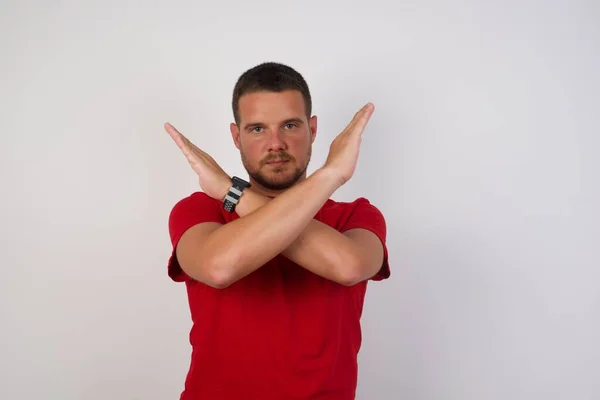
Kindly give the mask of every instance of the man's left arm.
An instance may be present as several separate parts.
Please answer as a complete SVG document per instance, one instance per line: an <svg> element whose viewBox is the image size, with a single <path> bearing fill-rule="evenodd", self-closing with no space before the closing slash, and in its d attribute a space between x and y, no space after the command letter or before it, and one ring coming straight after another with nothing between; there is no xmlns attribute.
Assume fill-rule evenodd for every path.
<svg viewBox="0 0 600 400"><path fill-rule="evenodd" d="M282 254L313 273L347 286L351 286L364 280L368 280L380 271L384 262L384 249L381 241L374 233L367 229L357 228L342 233L319 221L313 219L297 240L290 245Z"/></svg>
<svg viewBox="0 0 600 400"><path fill-rule="evenodd" d="M384 263L384 248L381 239L372 231L359 227L348 229L343 233L313 218L293 243L280 253L302 267L322 277L347 286L369 279L379 272ZM235 212L241 217L254 211L269 202L269 198L249 188L245 190Z"/></svg>

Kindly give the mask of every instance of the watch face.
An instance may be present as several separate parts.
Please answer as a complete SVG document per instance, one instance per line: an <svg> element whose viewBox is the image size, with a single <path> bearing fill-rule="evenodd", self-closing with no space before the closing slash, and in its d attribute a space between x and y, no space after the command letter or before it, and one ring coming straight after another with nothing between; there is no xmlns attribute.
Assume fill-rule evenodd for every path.
<svg viewBox="0 0 600 400"><path fill-rule="evenodd" d="M250 186L249 182L246 181L242 179L235 176L232 178L233 182L234 183L240 185L244 187L248 187Z"/></svg>

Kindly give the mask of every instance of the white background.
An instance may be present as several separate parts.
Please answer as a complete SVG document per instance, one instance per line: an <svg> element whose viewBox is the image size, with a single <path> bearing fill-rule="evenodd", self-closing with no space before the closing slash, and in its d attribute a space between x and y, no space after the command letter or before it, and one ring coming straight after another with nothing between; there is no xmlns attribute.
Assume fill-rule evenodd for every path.
<svg viewBox="0 0 600 400"><path fill-rule="evenodd" d="M231 92L239 73L263 61L286 62L303 73L312 91L319 129L309 173L322 164L331 141L365 102L372 101L377 108L364 137L358 169L353 179L333 196L339 201L367 196L387 217L392 278L369 286L363 319L364 339L360 355L358 399L600 399L600 212L600 162L596 155L600 147L600 4L595 1L468 1L268 2L82 2L2 1L0 17L1 71L0 109L2 132L0 388L0 399L125 400L177 399L189 364L189 317L184 286L170 282L165 268L170 251L167 221L173 203L199 188L195 176L162 126L168 120L214 157L231 174L245 174L229 133Z"/></svg>

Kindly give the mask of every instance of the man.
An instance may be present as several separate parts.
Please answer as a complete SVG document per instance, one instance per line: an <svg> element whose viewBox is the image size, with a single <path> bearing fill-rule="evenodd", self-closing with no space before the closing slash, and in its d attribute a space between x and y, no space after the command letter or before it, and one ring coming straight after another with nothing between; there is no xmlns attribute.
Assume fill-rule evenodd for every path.
<svg viewBox="0 0 600 400"><path fill-rule="evenodd" d="M346 128L332 143L325 164L308 177L306 172L317 131L317 117L311 115L311 97L305 79L293 69L278 63L263 63L243 73L235 85L232 104L234 119L230 131L250 180L228 176L213 159L167 123L165 129L179 147L198 176L202 192L196 192L178 202L170 212L169 227L173 250L168 263L168 274L174 281L186 283L193 325L190 335L192 349L191 364L180 399L259 400L312 399L343 400L354 399L357 382L357 357L361 342L360 320L367 281L387 279L390 274L386 244L386 224L381 212L364 197L351 202L335 202L329 197L352 177L355 170L362 133L375 107L369 103L361 109Z"/></svg>

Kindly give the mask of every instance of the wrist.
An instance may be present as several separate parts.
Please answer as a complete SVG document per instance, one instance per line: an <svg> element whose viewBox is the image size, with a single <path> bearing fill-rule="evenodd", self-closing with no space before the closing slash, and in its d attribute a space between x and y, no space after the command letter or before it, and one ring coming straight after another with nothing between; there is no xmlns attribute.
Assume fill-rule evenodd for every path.
<svg viewBox="0 0 600 400"><path fill-rule="evenodd" d="M232 179L229 177L226 178L228 179L224 179L222 184L222 188L221 190L219 199L220 201L224 201L232 185Z"/></svg>
<svg viewBox="0 0 600 400"><path fill-rule="evenodd" d="M323 166L315 171L312 175L313 176L324 184L331 188L333 193L343 185L343 180L332 168L327 166Z"/></svg>

